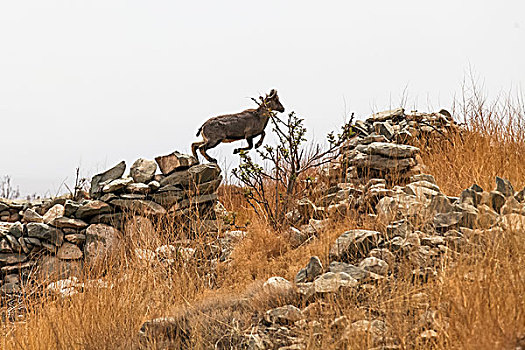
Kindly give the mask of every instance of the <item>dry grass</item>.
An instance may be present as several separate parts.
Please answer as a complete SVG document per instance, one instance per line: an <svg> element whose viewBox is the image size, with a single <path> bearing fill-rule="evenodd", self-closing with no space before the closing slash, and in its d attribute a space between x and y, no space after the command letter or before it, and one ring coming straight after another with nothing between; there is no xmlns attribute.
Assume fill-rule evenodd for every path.
<svg viewBox="0 0 525 350"><path fill-rule="evenodd" d="M328 249L337 236L348 229L374 227L374 223L363 222L362 218L350 216L327 229L318 240L293 250L287 240L256 219L232 187L221 189L221 196L228 209L237 211L239 220L250 223L247 238L233 251L231 263L219 265L214 288L210 288L209 279L196 264L179 262L175 267L154 266L143 263L130 254L134 248L151 249L177 239L178 233L163 229L161 233L151 228L129 232L121 264L112 266L103 277L94 273L86 278L100 278L111 284L113 288L90 288L70 298L48 296L24 301L29 312L22 322L0 322L0 348L8 350L21 349L127 349L141 347L138 331L143 321L160 316L181 315L187 310L194 313L188 324L190 334L185 341L189 348L212 348L217 344L227 348L235 348L236 336L246 330L254 314L264 311L271 303L267 300L243 306L236 304L244 294L259 288L261 282L272 276L282 276L291 280L312 255L318 255L324 264L328 264ZM380 283L373 289L363 288L338 298L325 300L309 308L309 317L321 320L321 337L312 329L303 332L310 348L338 349L343 348L365 349L372 346L371 336L354 336L343 344L336 339L337 332L327 321L343 315L350 321L362 319L381 318L389 325L389 336L398 340L404 349L515 349L518 345L525 346L525 232L510 232L496 233L488 231L480 234L483 245L478 249L463 252L458 259L445 259L439 277L427 283L414 283L406 265L407 273L388 283ZM461 190L476 182L488 191L493 188L495 175L507 178L519 189L525 185L525 153L523 111L492 106L489 111L471 107L463 109L468 125L468 132L455 136L451 141L424 147L422 157L443 191L450 195L458 195ZM418 334L427 328L420 318L430 311L436 311L432 327L440 333L436 342L422 342ZM213 238L200 237L193 241L197 249L203 249ZM141 344L154 349L158 344ZM222 338L227 332L231 338Z"/></svg>

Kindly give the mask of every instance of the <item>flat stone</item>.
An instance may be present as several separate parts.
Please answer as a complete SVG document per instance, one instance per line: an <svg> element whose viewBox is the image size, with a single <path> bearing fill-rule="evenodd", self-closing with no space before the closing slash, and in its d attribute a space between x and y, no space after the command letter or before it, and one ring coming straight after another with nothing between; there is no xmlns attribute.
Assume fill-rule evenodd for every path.
<svg viewBox="0 0 525 350"><path fill-rule="evenodd" d="M8 265L19 264L24 262L27 260L27 256L25 254L9 253L0 253L0 266L4 266Z"/></svg>
<svg viewBox="0 0 525 350"><path fill-rule="evenodd" d="M362 256L366 256L371 249L377 246L381 235L378 231L360 230L351 230L344 233L337 238L329 253L331 260L343 261L350 260L356 257Z"/></svg>
<svg viewBox="0 0 525 350"><path fill-rule="evenodd" d="M34 237L40 239L44 239L58 246L62 246L64 234L60 229L52 227L46 224L40 223L30 223L26 225L27 233L28 237Z"/></svg>
<svg viewBox="0 0 525 350"><path fill-rule="evenodd" d="M150 186L144 183L133 183L131 184L130 184L126 187L126 191L131 193L146 194L150 192L151 190Z"/></svg>
<svg viewBox="0 0 525 350"><path fill-rule="evenodd" d="M160 205L154 202L146 200L136 200L116 199L111 202L111 204L119 208L124 211L127 211L139 213L143 215L162 215L166 214L166 210Z"/></svg>
<svg viewBox="0 0 525 350"><path fill-rule="evenodd" d="M126 217L126 213L112 213L108 214L103 214L97 215L90 219L89 223L92 224L104 224L112 226L118 228L122 228Z"/></svg>
<svg viewBox="0 0 525 350"><path fill-rule="evenodd" d="M133 178L118 178L120 179L116 179L104 184L102 191L105 193L111 193L116 192L122 189L123 189L133 182Z"/></svg>
<svg viewBox="0 0 525 350"><path fill-rule="evenodd" d="M217 179L221 173L221 169L215 164L211 163L203 164L196 165L186 170L181 171L177 171L171 174L160 181L161 186L170 185L179 185L185 189L191 189L191 187L199 184L208 182Z"/></svg>
<svg viewBox="0 0 525 350"><path fill-rule="evenodd" d="M193 156L179 153L180 152L176 151L168 155L156 157L155 160L159 166L159 167L163 175L168 175L175 171L186 169L193 166L198 164L198 161Z"/></svg>
<svg viewBox="0 0 525 350"><path fill-rule="evenodd" d="M332 293L336 293L342 288L347 288L354 287L358 285L358 281L346 273L342 272L332 273L334 272L327 272L314 280L313 284L315 293L319 294Z"/></svg>
<svg viewBox="0 0 525 350"><path fill-rule="evenodd" d="M147 198L145 194L131 193L127 193L125 194L120 194L119 198L123 199L138 200L144 200Z"/></svg>
<svg viewBox="0 0 525 350"><path fill-rule="evenodd" d="M52 226L59 228L67 228L80 230L85 228L89 225L88 224L82 220L64 217L58 217L53 220L50 224Z"/></svg>
<svg viewBox="0 0 525 350"><path fill-rule="evenodd" d="M363 269L347 263L334 261L329 265L330 272L336 273L341 272L346 273L358 281L362 281L370 276L369 272Z"/></svg>
<svg viewBox="0 0 525 350"><path fill-rule="evenodd" d="M392 140L393 137L395 132L393 127L392 126L389 122L374 122L373 124L373 128L377 134L381 135L388 139L388 140Z"/></svg>
<svg viewBox="0 0 525 350"><path fill-rule="evenodd" d="M44 215L43 220L45 224L49 224L54 220L65 215L65 207L60 204L56 204L48 210Z"/></svg>
<svg viewBox="0 0 525 350"><path fill-rule="evenodd" d="M411 158L419 153L419 149L413 146L397 144L385 142L375 142L365 146L357 146L356 150L362 153L369 155L376 155L384 157L389 159L394 158Z"/></svg>
<svg viewBox="0 0 525 350"><path fill-rule="evenodd" d="M362 153L358 153L348 162L350 166L355 166L362 169L372 169L380 171L387 171L391 172L400 171L404 171L416 165L416 159L412 158L392 159L377 155L369 155Z"/></svg>
<svg viewBox="0 0 525 350"><path fill-rule="evenodd" d="M153 201L161 205L165 208L169 208L175 204L176 203L183 200L184 199L186 195L186 191L180 190L177 190L173 191L167 191L159 192L155 193L150 196Z"/></svg>
<svg viewBox="0 0 525 350"><path fill-rule="evenodd" d="M398 109L389 110L373 114L373 115L369 117L366 121L370 123L371 122L384 121L404 116L404 109L402 108L396 108Z"/></svg>
<svg viewBox="0 0 525 350"><path fill-rule="evenodd" d="M203 205L201 204L217 201L218 197L217 194L213 193L211 194L197 196L186 199L174 204L170 209L170 211L177 211L196 206Z"/></svg>
<svg viewBox="0 0 525 350"><path fill-rule="evenodd" d="M123 161L118 164L112 168L102 173L98 174L93 177L91 181L90 196L93 197L102 191L101 183L114 180L120 178L124 174L126 167L126 163Z"/></svg>
<svg viewBox="0 0 525 350"><path fill-rule="evenodd" d="M36 212L35 210L30 208L30 209L25 210L22 218L24 222L28 223L32 222L41 223L44 221L43 217Z"/></svg>
<svg viewBox="0 0 525 350"><path fill-rule="evenodd" d="M135 182L142 183L150 182L153 178L157 169L157 165L154 161L141 158L138 158L133 164L130 169L130 175Z"/></svg>
<svg viewBox="0 0 525 350"><path fill-rule="evenodd" d="M433 184L437 184L437 183L433 175L427 174L415 174L417 175L412 175L409 180L410 180L410 182L424 181L429 182Z"/></svg>
<svg viewBox="0 0 525 350"><path fill-rule="evenodd" d="M388 274L389 265L384 261L378 258L374 257L368 257L366 258L360 262L359 267L364 270L380 275L384 276Z"/></svg>
<svg viewBox="0 0 525 350"><path fill-rule="evenodd" d="M78 208L76 212L76 217L82 220L85 220L91 217L102 214L110 213L111 209L110 205L102 201L98 200L89 201Z"/></svg>
<svg viewBox="0 0 525 350"><path fill-rule="evenodd" d="M66 242L58 249L57 253L57 257L62 260L74 260L79 259L83 257L83 253L77 245L70 243Z"/></svg>

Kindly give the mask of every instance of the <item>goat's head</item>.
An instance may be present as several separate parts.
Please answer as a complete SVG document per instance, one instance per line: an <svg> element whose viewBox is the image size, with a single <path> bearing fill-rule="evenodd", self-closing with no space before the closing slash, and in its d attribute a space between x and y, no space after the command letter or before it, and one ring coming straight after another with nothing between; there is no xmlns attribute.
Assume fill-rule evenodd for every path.
<svg viewBox="0 0 525 350"><path fill-rule="evenodd" d="M285 109L281 103L280 103L278 95L276 90L272 89L269 95L268 95L263 99L263 103L265 107L273 111L281 112L281 113L285 111Z"/></svg>

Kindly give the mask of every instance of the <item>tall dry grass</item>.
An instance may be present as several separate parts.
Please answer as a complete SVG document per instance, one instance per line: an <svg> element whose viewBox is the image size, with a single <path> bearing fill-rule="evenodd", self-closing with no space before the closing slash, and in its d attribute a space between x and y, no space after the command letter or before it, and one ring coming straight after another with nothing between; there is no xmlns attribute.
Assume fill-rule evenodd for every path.
<svg viewBox="0 0 525 350"><path fill-rule="evenodd" d="M189 348L201 349L220 348L236 348L241 334L249 329L254 316L275 305L263 300L240 308L236 303L246 294L258 289L262 281L277 275L292 280L298 270L306 264L310 256L317 255L327 266L329 248L337 236L348 229L377 227L375 223L355 214L334 223L320 234L319 239L293 250L286 238L272 231L266 223L257 219L234 185L221 188L220 195L228 210L237 211L239 223L249 223L247 236L234 250L229 263L219 264L213 285L197 261L185 263L181 260L171 267L145 263L132 254L136 248L153 250L160 245L176 241L182 234L165 226L135 229L127 232L120 263L111 266L105 274L90 272L80 280L101 279L112 287L104 288L91 287L67 299L50 295L23 300L28 312L17 322L2 320L0 324L0 347L7 350L22 349L126 349L163 347L153 341L142 344L137 332L144 321L152 318L171 315L193 314L184 343ZM477 232L477 239L482 245L443 260L438 277L426 283L413 282L410 265L400 266L398 278L316 303L308 308L308 319L321 321L316 327L306 328L302 334L309 349L366 349L377 345L369 334L350 335L342 342L342 329L334 328L330 321L340 316L346 316L349 322L364 319L383 319L388 326L388 335L407 349L514 349L525 344L525 231L487 232ZM455 111L461 112L467 131L441 143L422 143L422 158L444 192L455 196L475 182L487 190L493 189L495 175L509 179L517 189L525 185L524 110L506 103L487 106L482 100L472 98ZM217 237L195 237L193 243L194 248L204 250ZM423 340L419 334L430 327L438 332L437 340Z"/></svg>

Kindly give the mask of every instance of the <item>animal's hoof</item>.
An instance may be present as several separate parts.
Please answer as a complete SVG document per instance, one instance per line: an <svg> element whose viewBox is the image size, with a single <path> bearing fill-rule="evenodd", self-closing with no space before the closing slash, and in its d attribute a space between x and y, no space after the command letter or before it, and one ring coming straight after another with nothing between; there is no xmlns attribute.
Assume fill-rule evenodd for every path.
<svg viewBox="0 0 525 350"><path fill-rule="evenodd" d="M234 149L233 152L233 154L237 154L241 151L238 149Z"/></svg>
<svg viewBox="0 0 525 350"><path fill-rule="evenodd" d="M213 159L209 162L216 164L218 163L216 159Z"/></svg>

